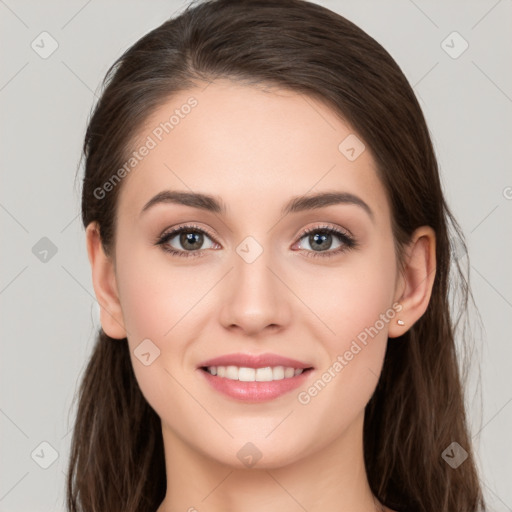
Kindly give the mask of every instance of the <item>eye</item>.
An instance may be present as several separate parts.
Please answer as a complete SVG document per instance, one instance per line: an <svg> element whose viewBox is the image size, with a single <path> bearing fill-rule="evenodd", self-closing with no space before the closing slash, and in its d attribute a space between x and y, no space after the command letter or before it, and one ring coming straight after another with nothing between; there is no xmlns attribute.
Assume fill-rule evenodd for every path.
<svg viewBox="0 0 512 512"><path fill-rule="evenodd" d="M163 250L177 256L186 257L197 257L205 254L200 250L211 248L213 247L202 247L206 239L212 240L212 237L205 230L194 225L185 225L165 233L157 239L156 244L162 246ZM179 245L184 249L175 249L170 243L175 239L174 243Z"/></svg>
<svg viewBox="0 0 512 512"><path fill-rule="evenodd" d="M307 257L331 257L354 248L358 245L355 239L347 233L330 226L317 226L319 227L310 228L304 231L301 235L300 240L305 239L307 244L312 249L307 251ZM333 237L338 239L340 241L334 250L330 250L333 244Z"/></svg>
<svg viewBox="0 0 512 512"><path fill-rule="evenodd" d="M199 257L205 255L204 249L218 248L219 244L213 241L215 238L202 228L194 225L185 225L174 229L158 237L156 241L156 245L161 245L163 250L175 256L184 257ZM330 226L318 226L305 230L301 235L299 241L306 238L306 243L311 249L305 248L308 257L331 257L359 246L356 240L348 233ZM338 244L332 251L333 237L338 239ZM205 240L210 240L210 247L203 247ZM181 248L171 245L171 242L182 247ZM298 248L304 250L304 246Z"/></svg>

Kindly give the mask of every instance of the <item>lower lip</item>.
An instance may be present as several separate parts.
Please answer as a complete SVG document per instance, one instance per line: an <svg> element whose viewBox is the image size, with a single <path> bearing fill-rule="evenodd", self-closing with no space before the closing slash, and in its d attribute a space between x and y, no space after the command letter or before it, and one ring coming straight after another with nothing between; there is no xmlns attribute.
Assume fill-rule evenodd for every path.
<svg viewBox="0 0 512 512"><path fill-rule="evenodd" d="M313 370L307 370L296 376L279 380L260 382L255 381L251 382L240 381L212 375L203 369L198 369L202 373L210 385L219 392L232 398L247 402L262 402L272 400L301 386Z"/></svg>

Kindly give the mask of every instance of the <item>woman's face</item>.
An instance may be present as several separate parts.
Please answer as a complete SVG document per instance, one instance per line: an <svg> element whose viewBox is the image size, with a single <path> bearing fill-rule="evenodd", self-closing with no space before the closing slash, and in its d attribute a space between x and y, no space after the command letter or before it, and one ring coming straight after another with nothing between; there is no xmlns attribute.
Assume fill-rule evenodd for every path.
<svg viewBox="0 0 512 512"><path fill-rule="evenodd" d="M390 208L369 150L329 108L311 98L288 91L266 90L219 79L205 88L190 89L175 96L151 116L133 150L138 153L122 181L118 207L115 278L134 371L145 398L161 418L166 446L180 445L222 463L240 468L257 462L260 468L282 466L339 443L358 445L364 410L378 382L390 327L396 324L400 283L391 230ZM180 192L189 204L168 200L145 206L156 194ZM323 193L340 194L340 201L312 202L309 198ZM216 377L202 368L211 360L226 356L217 365ZM185 225L183 232L171 235L159 245L157 239ZM194 194L210 196L209 200L194 198Z"/></svg>

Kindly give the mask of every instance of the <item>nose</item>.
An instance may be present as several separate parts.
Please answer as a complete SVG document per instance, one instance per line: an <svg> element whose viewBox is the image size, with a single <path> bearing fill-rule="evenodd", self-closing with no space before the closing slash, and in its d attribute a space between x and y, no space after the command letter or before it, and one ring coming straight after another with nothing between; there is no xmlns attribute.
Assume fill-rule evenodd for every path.
<svg viewBox="0 0 512 512"><path fill-rule="evenodd" d="M254 336L267 330L274 333L279 329L283 329L288 325L291 315L291 309L290 300L293 294L286 286L286 278L276 263L271 261L269 251L264 251L253 261L247 260L235 253L233 260L234 269L224 278L223 303L221 313L221 322L224 327L231 330L240 329L244 334Z"/></svg>

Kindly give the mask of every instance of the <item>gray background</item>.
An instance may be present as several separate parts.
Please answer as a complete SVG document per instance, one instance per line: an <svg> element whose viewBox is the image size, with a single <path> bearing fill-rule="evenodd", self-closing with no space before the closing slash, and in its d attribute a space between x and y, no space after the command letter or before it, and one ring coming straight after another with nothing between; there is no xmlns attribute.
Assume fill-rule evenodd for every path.
<svg viewBox="0 0 512 512"><path fill-rule="evenodd" d="M1 345L0 441L1 445L0 512L64 510L64 472L67 465L73 414L72 399L90 351L99 322L79 212L81 180L74 180L87 118L99 92L98 86L109 66L132 43L176 12L184 4L174 1L44 1L0 0L1 67L0 82L1 130L0 139L2 258L0 267ZM325 0L320 3L349 18L381 43L395 58L416 91L429 124L441 168L442 178L448 202L464 230L469 246L473 292L484 326L475 332L477 347L472 383L476 383L481 370L483 409L472 385L467 388L472 434L490 510L512 512L512 445L511 441L512 407L510 320L512 309L511 233L512 193L511 155L512 71L510 64L512 44L512 0L452 1L363 1ZM59 44L56 52L44 59L30 46L44 30ZM441 43L455 30L470 46L455 59L464 42L452 37ZM45 470L41 466L51 462L54 449L59 457ZM45 50L50 48L50 39L45 39Z"/></svg>

